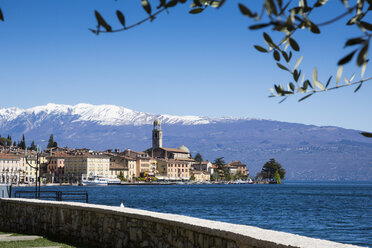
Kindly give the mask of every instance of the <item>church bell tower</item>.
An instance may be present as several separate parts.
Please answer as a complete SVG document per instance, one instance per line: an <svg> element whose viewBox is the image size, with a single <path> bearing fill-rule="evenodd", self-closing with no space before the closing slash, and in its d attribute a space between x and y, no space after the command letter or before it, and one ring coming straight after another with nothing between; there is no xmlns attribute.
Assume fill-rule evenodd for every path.
<svg viewBox="0 0 372 248"><path fill-rule="evenodd" d="M159 148L163 147L162 146L162 136L161 123L159 119L156 119L153 124L152 139L152 149Z"/></svg>

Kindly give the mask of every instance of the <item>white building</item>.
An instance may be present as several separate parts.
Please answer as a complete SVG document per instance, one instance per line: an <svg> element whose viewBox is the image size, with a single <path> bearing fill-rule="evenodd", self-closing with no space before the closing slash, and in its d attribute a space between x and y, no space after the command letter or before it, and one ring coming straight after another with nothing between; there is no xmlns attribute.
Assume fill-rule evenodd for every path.
<svg viewBox="0 0 372 248"><path fill-rule="evenodd" d="M18 156L12 154L8 154L0 153L0 182L3 183L19 183L20 181L21 176L23 172L21 164L21 158Z"/></svg>

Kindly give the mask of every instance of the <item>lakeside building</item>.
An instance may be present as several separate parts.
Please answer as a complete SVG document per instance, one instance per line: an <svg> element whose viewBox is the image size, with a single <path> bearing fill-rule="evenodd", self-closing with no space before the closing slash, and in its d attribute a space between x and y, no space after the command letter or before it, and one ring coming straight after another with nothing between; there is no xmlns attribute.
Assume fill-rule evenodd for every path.
<svg viewBox="0 0 372 248"><path fill-rule="evenodd" d="M116 155L110 157L110 177L114 178L115 177L117 178L121 176L121 175L127 179L127 180L132 181L136 175L136 159L134 159L130 157L122 155Z"/></svg>
<svg viewBox="0 0 372 248"><path fill-rule="evenodd" d="M213 173L213 164L209 161L203 161L201 162L196 162L193 164L192 165L192 176L193 176L195 181L198 182L204 182L209 181L211 180L211 176Z"/></svg>
<svg viewBox="0 0 372 248"><path fill-rule="evenodd" d="M84 178L94 176L98 176L109 177L110 158L101 152L96 152L91 150L85 149L79 150L72 154L66 154L64 157L64 178L68 180L68 182L80 182Z"/></svg>
<svg viewBox="0 0 372 248"><path fill-rule="evenodd" d="M36 181L37 152L32 150L28 151L27 156L27 161L26 158L26 150L16 147L2 147L0 151L0 157L10 156L19 161L20 162L13 161L13 164L18 164L19 162L18 172L14 172L16 170L13 165L13 171L9 168L8 167L9 172L5 169L4 173L2 173L2 169L0 172L6 176L6 174L11 175L10 171L12 171L12 175L14 180L9 180L13 183L35 183ZM38 176L43 175L43 171L47 169L45 168L46 162L46 153L39 153L39 157L38 157L40 165L40 170ZM9 162L5 162L9 167Z"/></svg>
<svg viewBox="0 0 372 248"><path fill-rule="evenodd" d="M195 160L191 156L189 149L183 145L178 148L166 148L162 146L163 142L162 143L163 132L162 134L161 124L160 120L156 119L153 124L152 137L152 148L148 149L148 153L157 161L157 170L158 172L156 176L159 180L189 180L191 176L191 167Z"/></svg>
<svg viewBox="0 0 372 248"><path fill-rule="evenodd" d="M48 182L55 183L63 183L65 164L65 160L64 155L66 155L65 153L61 152L53 152L52 155L47 157L47 170L45 175L44 175L47 179Z"/></svg>
<svg viewBox="0 0 372 248"><path fill-rule="evenodd" d="M21 158L21 166L23 169L24 173L24 177L23 182L27 184L30 183L34 183L37 181L37 177L43 176L43 172L45 172L45 166L47 161L46 156L47 156L45 153L41 154L37 157L37 152L35 151L28 151L27 158L26 160L26 154L24 153ZM36 170L37 165L38 167L38 162L40 164L40 169ZM38 170L38 175L35 174ZM38 161L37 160L38 157Z"/></svg>
<svg viewBox="0 0 372 248"><path fill-rule="evenodd" d="M20 179L23 175L23 169L21 165L21 158L18 156L11 154L0 153L0 183L10 183L8 184L15 183L19 183Z"/></svg>
<svg viewBox="0 0 372 248"><path fill-rule="evenodd" d="M203 171L193 171L193 173L194 181L199 182L206 182L211 180L211 174L209 172Z"/></svg>
<svg viewBox="0 0 372 248"><path fill-rule="evenodd" d="M234 175L239 174L245 176L249 176L249 171L247 169L246 165L241 163L241 161L232 161L226 165L226 167L228 170L230 174Z"/></svg>
<svg viewBox="0 0 372 248"><path fill-rule="evenodd" d="M193 170L198 171L202 171L211 173L212 174L213 174L213 171L212 173L211 172L213 165L210 161L206 160L208 161L196 162L192 165Z"/></svg>
<svg viewBox="0 0 372 248"><path fill-rule="evenodd" d="M126 149L123 153L123 155L133 159L135 159L136 163L135 170L135 177L143 177L144 175L149 176L155 176L156 173L157 161L147 153L146 152L134 151L130 150L132 149Z"/></svg>

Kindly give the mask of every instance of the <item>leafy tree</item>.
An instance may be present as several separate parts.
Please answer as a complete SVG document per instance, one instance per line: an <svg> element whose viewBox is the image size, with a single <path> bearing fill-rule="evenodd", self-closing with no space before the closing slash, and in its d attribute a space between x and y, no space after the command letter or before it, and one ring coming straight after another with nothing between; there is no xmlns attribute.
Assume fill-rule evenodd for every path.
<svg viewBox="0 0 372 248"><path fill-rule="evenodd" d="M280 179L284 179L286 173L281 164L277 162L274 158L271 158L270 160L263 165L260 176L264 179L271 179L269 180L275 179L276 173L278 173Z"/></svg>
<svg viewBox="0 0 372 248"><path fill-rule="evenodd" d="M281 184L281 180L278 170L276 170L274 176L275 181L279 184Z"/></svg>
<svg viewBox="0 0 372 248"><path fill-rule="evenodd" d="M214 163L217 167L217 171L218 179L225 180L231 180L231 177L229 172L227 168L226 167L226 162L224 161L224 157L220 157L215 159Z"/></svg>
<svg viewBox="0 0 372 248"><path fill-rule="evenodd" d="M8 135L7 140L7 146L11 146L12 144L12 139L10 135Z"/></svg>
<svg viewBox="0 0 372 248"><path fill-rule="evenodd" d="M3 137L2 138L0 134L0 146L11 146L12 143L11 138L8 134L8 137L7 138Z"/></svg>
<svg viewBox="0 0 372 248"><path fill-rule="evenodd" d="M17 147L16 141L13 142L13 147Z"/></svg>
<svg viewBox="0 0 372 248"><path fill-rule="evenodd" d="M57 142L54 141L54 137L53 134L51 134L48 142L47 148L49 148L58 147L58 146Z"/></svg>
<svg viewBox="0 0 372 248"><path fill-rule="evenodd" d="M22 149L26 149L26 143L24 134L23 133L22 139L18 144L17 146Z"/></svg>
<svg viewBox="0 0 372 248"><path fill-rule="evenodd" d="M6 146L8 140L0 136L0 146Z"/></svg>
<svg viewBox="0 0 372 248"><path fill-rule="evenodd" d="M29 149L30 150L36 151L37 149L37 148L34 141L33 140L30 146Z"/></svg>
<svg viewBox="0 0 372 248"><path fill-rule="evenodd" d="M215 165L219 168L223 168L226 164L224 160L223 161L224 157L218 157L220 158L216 158L214 162Z"/></svg>
<svg viewBox="0 0 372 248"><path fill-rule="evenodd" d="M203 162L203 159L201 154L199 153L197 153L194 158L195 161L199 162Z"/></svg>

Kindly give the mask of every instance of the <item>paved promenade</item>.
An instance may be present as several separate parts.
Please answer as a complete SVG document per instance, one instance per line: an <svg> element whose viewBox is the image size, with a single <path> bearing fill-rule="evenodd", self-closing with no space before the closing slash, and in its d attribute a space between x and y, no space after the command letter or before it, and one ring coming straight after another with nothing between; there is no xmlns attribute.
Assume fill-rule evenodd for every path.
<svg viewBox="0 0 372 248"><path fill-rule="evenodd" d="M12 233L0 233L0 247L5 248L27 248L31 247L44 248L77 248L77 246L72 246L52 241L45 238L41 236L31 235L27 235Z"/></svg>

